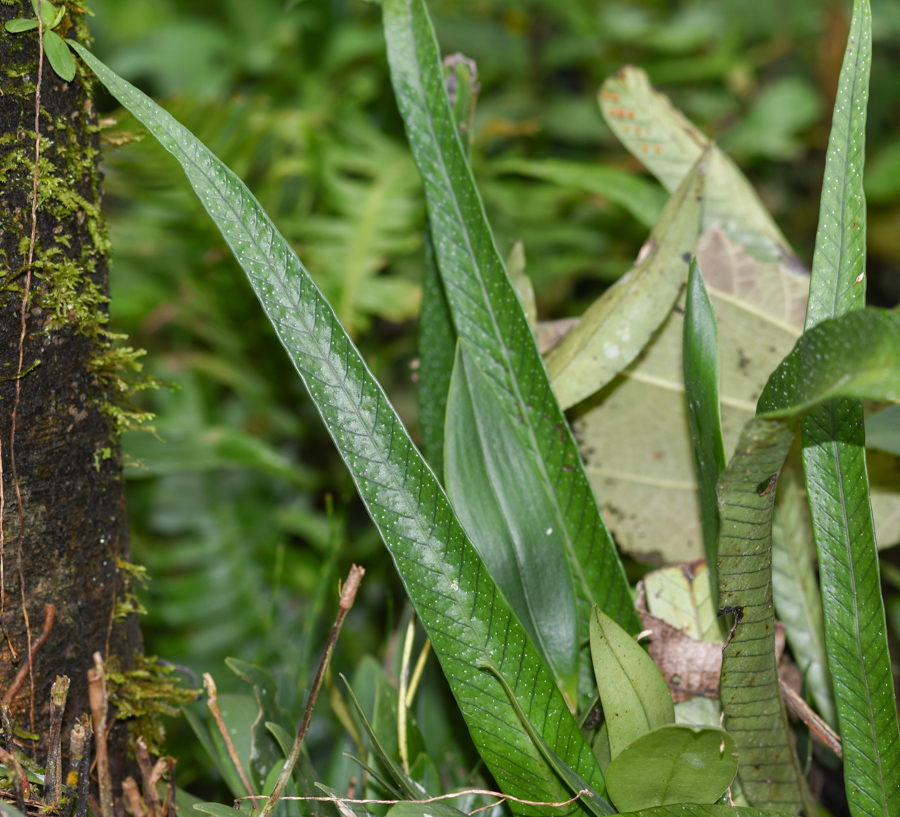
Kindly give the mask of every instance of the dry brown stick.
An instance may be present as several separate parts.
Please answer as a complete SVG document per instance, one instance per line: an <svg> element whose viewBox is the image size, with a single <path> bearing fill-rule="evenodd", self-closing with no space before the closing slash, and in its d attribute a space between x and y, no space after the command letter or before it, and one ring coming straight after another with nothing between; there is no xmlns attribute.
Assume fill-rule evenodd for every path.
<svg viewBox="0 0 900 817"><path fill-rule="evenodd" d="M89 695L96 749L98 784L100 796L100 809L102 817L112 817L113 800L107 741L107 722L108 700L102 657L97 651L94 655L94 668L88 671Z"/></svg>
<svg viewBox="0 0 900 817"><path fill-rule="evenodd" d="M29 675L31 667L38 651L45 642L51 631L55 618L55 606L51 604L46 606L44 624L41 632L38 637L31 643L28 657L25 664L20 668L13 682L4 695L2 701L3 703L10 704L18 693L25 680Z"/></svg>
<svg viewBox="0 0 900 817"><path fill-rule="evenodd" d="M16 795L17 807L20 812L25 813L25 800L30 796L30 787L25 772L15 757L4 749L0 748L0 761L6 766L13 783L13 785Z"/></svg>
<svg viewBox="0 0 900 817"><path fill-rule="evenodd" d="M86 817L89 803L91 758L91 740L93 729L90 718L86 714L82 718L82 729L84 737L77 782L77 807L74 817Z"/></svg>
<svg viewBox="0 0 900 817"><path fill-rule="evenodd" d="M230 756L239 776L249 795L254 795L253 789L249 781L238 756L237 752L222 718L217 703L217 691L215 683L210 673L203 673L204 685L207 692L207 704L216 722L217 726L229 752Z"/></svg>
<svg viewBox="0 0 900 817"><path fill-rule="evenodd" d="M50 712L50 723L49 744L44 786L43 802L45 806L54 807L58 804L62 796L62 775L61 752L62 721L70 682L68 676L58 676L51 689Z"/></svg>
<svg viewBox="0 0 900 817"><path fill-rule="evenodd" d="M169 775L167 792L163 808L163 813L164 817L176 817L176 799L175 770L177 762L175 758L170 756L166 758Z"/></svg>
<svg viewBox="0 0 900 817"><path fill-rule="evenodd" d="M122 781L122 789L134 817L147 817L147 813L143 806L137 784L133 777L129 776Z"/></svg>
<svg viewBox="0 0 900 817"><path fill-rule="evenodd" d="M342 624L348 612L352 608L359 585L366 571L361 567L353 565L340 595L339 608L325 651L316 675L301 725L293 746L271 794L264 807L260 817L270 817L285 788L300 754L303 742L311 720L312 715Z"/></svg>
<svg viewBox="0 0 900 817"><path fill-rule="evenodd" d="M149 817L158 817L159 798L153 783L153 775L154 769L151 763L147 746L143 738L139 738L136 742L135 747L135 756L141 772L144 792L144 796L147 806Z"/></svg>
<svg viewBox="0 0 900 817"><path fill-rule="evenodd" d="M782 695L786 706L789 711L806 724L812 734L825 746L833 751L838 758L842 760L842 744L840 738L807 704L793 689L782 681L781 686Z"/></svg>

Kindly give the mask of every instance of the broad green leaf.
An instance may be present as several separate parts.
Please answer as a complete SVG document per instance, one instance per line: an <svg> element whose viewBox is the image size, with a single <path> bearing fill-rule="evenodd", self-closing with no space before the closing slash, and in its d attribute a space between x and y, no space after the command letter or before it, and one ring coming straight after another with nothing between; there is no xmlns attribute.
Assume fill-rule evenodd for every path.
<svg viewBox="0 0 900 817"><path fill-rule="evenodd" d="M247 732L250 742L250 749L246 759L254 779L261 783L267 779L274 768L280 769L283 764L279 744L265 723L271 720L290 732L293 726L289 713L279 707L276 702L276 682L269 672L259 667L236 658L227 658L226 663L231 670L243 680L252 685L257 705L255 718Z"/></svg>
<svg viewBox="0 0 900 817"><path fill-rule="evenodd" d="M211 817L237 817L246 813L232 807L217 803L211 802L204 802L194 804L193 808L198 811L211 815Z"/></svg>
<svg viewBox="0 0 900 817"><path fill-rule="evenodd" d="M547 366L560 407L568 408L598 391L634 360L671 310L686 280L690 256L696 246L703 202L702 190L705 173L705 161L701 158L670 199L645 246L648 255L603 293L584 314L576 326L554 349L548 358Z"/></svg>
<svg viewBox="0 0 900 817"><path fill-rule="evenodd" d="M599 104L607 123L619 139L671 193L677 188L702 153L709 148L706 195L703 217L703 230L718 223L731 240L741 245L753 257L765 262L783 263L795 269L801 266L786 240L759 199L754 189L729 157L720 150L674 107L667 97L653 89L645 72L633 66L626 66L604 82L599 95Z"/></svg>
<svg viewBox="0 0 900 817"><path fill-rule="evenodd" d="M385 30L392 81L407 135L423 181L438 263L458 336L467 340L480 368L494 384L506 410L520 426L520 432L532 452L564 522L565 543L578 599L579 638L586 639L591 605L597 604L630 631L637 632L639 623L618 553L601 517L566 420L555 399L532 332L498 252L456 128L446 93L436 40L423 0L387 0L383 5Z"/></svg>
<svg viewBox="0 0 900 817"><path fill-rule="evenodd" d="M193 707L181 707L182 714L206 753L235 797L243 796L247 793L226 750L225 755L220 755L219 748L224 748L221 742L214 743L209 727L196 713ZM213 724L213 729L217 728Z"/></svg>
<svg viewBox="0 0 900 817"><path fill-rule="evenodd" d="M478 366L465 340L459 343L447 407L445 451L445 484L447 493L463 525L508 602L552 670L573 711L578 702L578 642L575 594L562 539L562 522L531 452L525 447L515 423L507 414L492 384Z"/></svg>
<svg viewBox="0 0 900 817"><path fill-rule="evenodd" d="M671 695L665 681L647 652L627 633L598 608L594 608L591 620L591 651L597 684L608 730L610 753L613 760L633 741L642 735L661 726L674 723L674 708Z"/></svg>
<svg viewBox="0 0 900 817"><path fill-rule="evenodd" d="M439 801L428 803L419 803L404 801L392 806L387 814L391 817L467 817L467 814L449 805L449 801Z"/></svg>
<svg viewBox="0 0 900 817"><path fill-rule="evenodd" d="M900 733L886 633L885 609L880 591L877 550L866 466L863 406L860 400L837 400L815 410L803 424L803 459L822 584L826 644L843 745L845 786L853 817L900 814ZM826 162L806 324L808 330L822 321L862 308L865 303L866 245L866 213L863 179L866 117L871 56L871 18L868 0L855 0L847 47L839 81Z"/></svg>
<svg viewBox="0 0 900 817"><path fill-rule="evenodd" d="M603 782L592 755L550 674L460 526L440 485L416 449L387 398L296 255L243 184L173 118L77 44L72 45L111 92L181 162L200 199L220 227L305 383L383 538L445 672L475 744L501 788L516 796L554 801L565 791L525 732L495 677L475 669L479 661L493 661L508 680L525 712L557 753L599 791Z"/></svg>
<svg viewBox="0 0 900 817"><path fill-rule="evenodd" d="M381 762L385 770L392 778L398 789L402 792L403 796L412 799L418 799L429 796L419 785L408 776L394 759L392 752L383 745L382 738L369 721L348 682L342 676L349 695L358 715L369 737L370 747ZM390 738L392 744L396 748L396 721L394 721L393 729L389 728L383 733ZM379 690L376 676L375 705L375 712L378 708L378 698L385 691ZM382 722L382 728L386 725Z"/></svg>
<svg viewBox="0 0 900 817"><path fill-rule="evenodd" d="M36 29L38 25L38 21L34 19L17 18L12 20L7 21L5 25L6 30L12 33L19 33L31 30Z"/></svg>
<svg viewBox="0 0 900 817"><path fill-rule="evenodd" d="M651 615L663 620L698 641L720 642L722 637L717 620L717 609L710 596L710 582L707 564L702 561L657 569L644 575L643 580L647 608Z"/></svg>
<svg viewBox="0 0 900 817"><path fill-rule="evenodd" d="M721 528L719 548L720 582L720 611L735 614L735 626L723 654L721 697L727 728L735 738L740 752L740 780L749 801L756 805L814 812L793 747L780 695L775 653L775 636L771 568L771 545L774 497L777 481L795 432L803 418L819 404L840 396L892 401L900 395L900 315L878 310L855 311L841 318L826 321L808 331L771 376L759 400L757 417L745 426L734 456L719 481ZM871 690L880 712L895 706L889 675L886 686ZM883 630L864 634L866 640L883 638ZM823 582L827 598L829 583Z"/></svg>
<svg viewBox="0 0 900 817"><path fill-rule="evenodd" d="M582 800L582 805L597 817L602 817L615 813L611 804L573 769L546 743L530 721L527 715L523 712L509 686L493 665L483 665L496 676L507 692L508 699L515 709L533 742L541 749L542 753L549 764L559 776L569 787L573 794L587 793L586 799Z"/></svg>
<svg viewBox="0 0 900 817"><path fill-rule="evenodd" d="M43 33L43 44L44 52L51 66L58 75L67 82L71 81L75 75L75 64L73 55L60 36L53 31L48 30Z"/></svg>
<svg viewBox="0 0 900 817"><path fill-rule="evenodd" d="M456 337L449 308L437 268L430 230L426 228L425 237L422 304L419 322L419 345L418 394L419 416L423 451L435 474L442 475L444 471L444 427L448 395L456 347Z"/></svg>
<svg viewBox="0 0 900 817"><path fill-rule="evenodd" d="M794 817L794 815L780 811L763 810L746 807L735 807L724 805L711 805L682 804L678 805L657 807L620 815L620 817Z"/></svg>
<svg viewBox="0 0 900 817"><path fill-rule="evenodd" d="M617 377L605 390L578 408L574 426L601 509L621 548L630 553L662 563L688 562L703 556L701 518L683 377L683 314L677 309L671 313L637 360ZM697 259L719 326L721 419L725 450L732 451L744 424L753 417L756 402L769 374L790 350L801 333L809 278L796 275L775 264L764 264L748 256L716 227L704 233L697 247Z"/></svg>
<svg viewBox="0 0 900 817"><path fill-rule="evenodd" d="M716 482L726 466L720 411L719 376L719 351L718 332L715 315L695 256L691 260L684 315L683 352L684 381L697 481L704 549L710 584L711 600L714 608L718 607L717 549L719 528Z"/></svg>
<svg viewBox="0 0 900 817"><path fill-rule="evenodd" d="M666 201L665 193L654 183L633 174L606 167L553 159L543 160L507 159L496 162L492 167L493 172L501 174L516 174L544 180L549 182L601 196L623 207L648 229L653 229L659 218Z"/></svg>
<svg viewBox="0 0 900 817"><path fill-rule="evenodd" d="M673 723L653 730L637 738L613 759L607 771L607 784L610 797L618 810L626 812L679 803L714 804L727 789L735 777L738 766L738 755L733 738L722 729L698 726L677 725Z"/></svg>
<svg viewBox="0 0 900 817"><path fill-rule="evenodd" d="M444 423L451 375L456 351L456 333L434 252L434 245L430 228L426 224L424 242L423 290L419 324L419 343L418 400L422 447L427 460L437 475L443 475ZM465 151L469 156L474 135L473 126L478 89L477 68L474 62L460 55L453 55L444 61L443 70L454 119Z"/></svg>
<svg viewBox="0 0 900 817"><path fill-rule="evenodd" d="M865 424L866 447L877 449L900 457L900 404L886 408L866 418Z"/></svg>
<svg viewBox="0 0 900 817"><path fill-rule="evenodd" d="M58 22L57 17L58 9L48 0L43 0L43 2L38 2L38 0L31 0L32 5L35 15L38 15L45 29L51 28Z"/></svg>
<svg viewBox="0 0 900 817"><path fill-rule="evenodd" d="M243 768L254 791L249 793L254 794L260 793L263 780L249 764L253 742L252 727L259 713L257 702L253 696L242 694L220 694L218 698L218 707L222 720L235 748L237 759ZM223 767L230 771L225 778L235 797L248 794L243 783L234 767L234 761L211 712L207 713L208 730Z"/></svg>
<svg viewBox="0 0 900 817"><path fill-rule="evenodd" d="M815 566L815 547L813 541L806 493L799 476L789 460L779 479L779 500L776 504L773 526L773 585L775 612L782 623L795 660L803 675L806 688L811 695L819 713L833 728L837 728L837 722L831 678L829 673L825 648L824 624L821 597Z"/></svg>

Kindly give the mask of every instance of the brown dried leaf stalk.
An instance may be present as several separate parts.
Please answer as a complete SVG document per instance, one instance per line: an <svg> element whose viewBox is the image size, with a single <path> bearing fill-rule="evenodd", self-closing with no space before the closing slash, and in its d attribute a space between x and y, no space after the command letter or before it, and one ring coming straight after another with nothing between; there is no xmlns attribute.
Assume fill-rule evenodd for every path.
<svg viewBox="0 0 900 817"><path fill-rule="evenodd" d="M50 712L50 724L49 743L44 786L43 802L45 806L54 807L58 804L62 796L62 775L61 752L62 722L70 680L67 676L58 676L51 689Z"/></svg>
<svg viewBox="0 0 900 817"><path fill-rule="evenodd" d="M128 776L123 780L122 785L123 792L134 817L147 817L147 813L142 802L140 793L138 789L138 785L132 776Z"/></svg>
<svg viewBox="0 0 900 817"><path fill-rule="evenodd" d="M237 752L222 718L217 703L217 689L212 676L208 673L203 673L204 685L207 692L207 705L215 720L220 733L225 743L232 761L248 794L253 795L253 789L239 759Z"/></svg>
<svg viewBox="0 0 900 817"><path fill-rule="evenodd" d="M275 786L262 811L260 817L270 817L282 794L300 754L301 750L311 719L339 633L346 615L352 607L361 581L366 571L357 565L353 565L341 592L338 612L323 656L312 687L302 722L293 746Z"/></svg>
<svg viewBox="0 0 900 817"><path fill-rule="evenodd" d="M107 722L108 698L102 656L97 651L94 655L94 668L88 671L89 695L96 749L98 782L100 795L100 805L101 817L112 817L113 802L112 783L110 772L107 742Z"/></svg>
<svg viewBox="0 0 900 817"><path fill-rule="evenodd" d="M135 756L140 768L146 804L149 817L158 817L160 802L153 780L155 770L151 763L148 748L142 737L136 741L135 750Z"/></svg>

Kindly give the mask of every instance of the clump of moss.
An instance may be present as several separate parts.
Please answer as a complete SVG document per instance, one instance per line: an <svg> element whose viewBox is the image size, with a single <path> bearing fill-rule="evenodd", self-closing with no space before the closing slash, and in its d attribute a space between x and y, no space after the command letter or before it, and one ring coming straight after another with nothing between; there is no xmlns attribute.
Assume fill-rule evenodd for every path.
<svg viewBox="0 0 900 817"><path fill-rule="evenodd" d="M151 754L161 755L165 732L160 718L160 714L179 715L179 707L194 702L201 691L182 687L182 679L173 675L175 667L160 663L156 656L135 656L135 667L124 673L115 658L111 656L105 667L105 672L109 701L117 710L117 719L128 721L129 733L129 744L132 749L138 737L143 738Z"/></svg>

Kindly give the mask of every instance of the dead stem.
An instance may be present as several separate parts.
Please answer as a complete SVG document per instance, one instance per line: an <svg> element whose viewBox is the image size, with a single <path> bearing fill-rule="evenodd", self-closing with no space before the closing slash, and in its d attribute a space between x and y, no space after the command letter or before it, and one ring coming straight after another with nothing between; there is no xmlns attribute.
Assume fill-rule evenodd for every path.
<svg viewBox="0 0 900 817"><path fill-rule="evenodd" d="M96 749L98 782L100 797L100 810L102 817L112 817L113 801L107 742L107 721L108 699L102 657L97 651L94 655L94 668L88 671L89 695Z"/></svg>
<svg viewBox="0 0 900 817"><path fill-rule="evenodd" d="M253 790L240 761L236 750L222 718L217 703L217 691L215 683L210 673L203 673L204 685L207 692L207 704L214 718L241 780L247 791L248 795L253 795Z"/></svg>
<svg viewBox="0 0 900 817"><path fill-rule="evenodd" d="M341 628L346 615L352 607L362 578L366 571L361 567L353 565L341 592L338 612L313 684L302 722L293 746L274 788L265 805L260 817L270 817L285 788L300 754L303 742L310 723L313 711Z"/></svg>
<svg viewBox="0 0 900 817"><path fill-rule="evenodd" d="M58 804L62 796L61 742L62 722L70 680L67 676L58 676L51 689L49 746L47 759L43 798L44 805L52 808Z"/></svg>

